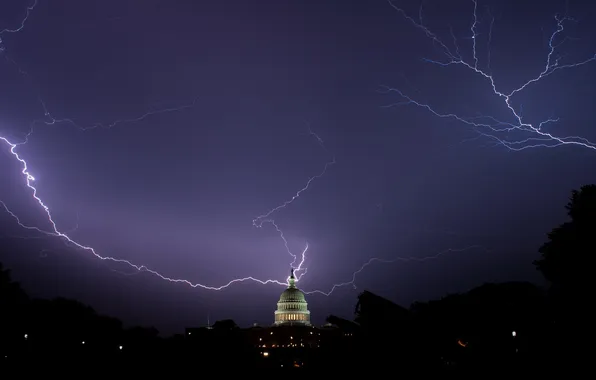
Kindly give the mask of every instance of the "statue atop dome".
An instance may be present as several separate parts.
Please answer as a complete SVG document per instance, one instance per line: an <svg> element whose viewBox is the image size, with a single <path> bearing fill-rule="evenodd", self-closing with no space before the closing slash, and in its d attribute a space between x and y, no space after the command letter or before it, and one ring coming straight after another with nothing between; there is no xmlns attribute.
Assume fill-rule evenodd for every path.
<svg viewBox="0 0 596 380"><path fill-rule="evenodd" d="M294 270L295 270L292 266L291 268L291 274L288 281L289 282L289 286L290 288L294 288L295 286L295 281Z"/></svg>

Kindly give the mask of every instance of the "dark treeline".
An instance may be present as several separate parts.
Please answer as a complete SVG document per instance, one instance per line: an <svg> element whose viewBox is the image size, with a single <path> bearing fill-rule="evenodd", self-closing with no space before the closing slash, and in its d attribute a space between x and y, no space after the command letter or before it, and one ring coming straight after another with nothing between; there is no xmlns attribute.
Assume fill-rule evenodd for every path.
<svg viewBox="0 0 596 380"><path fill-rule="evenodd" d="M587 355L590 351L588 333L595 318L589 300L595 285L589 276L592 269L590 255L596 252L596 186L590 185L573 192L567 207L570 220L549 232L547 241L539 249L540 257L533 263L550 284L545 289L523 282L482 285L463 294L453 294L438 300L415 303L407 309L367 291L358 295L353 322L331 315L327 321L334 326L332 334L319 329L328 339L313 349L284 349L291 356L300 358L303 367L373 371L398 370L406 375L409 369L418 373L467 373L485 376L493 373L526 370L536 375L564 369L576 370L588 363ZM93 309L76 301L64 299L45 300L31 299L10 276L10 272L0 266L0 362L3 368L41 365L62 370L85 364L110 368L142 368L147 371L162 368L211 368L233 371L241 369L276 366L274 361L263 358L263 350L255 342L261 330L241 329L231 320L218 321L210 329L199 329L192 340L185 334L162 339L154 328L124 328L119 320L97 314Z"/></svg>

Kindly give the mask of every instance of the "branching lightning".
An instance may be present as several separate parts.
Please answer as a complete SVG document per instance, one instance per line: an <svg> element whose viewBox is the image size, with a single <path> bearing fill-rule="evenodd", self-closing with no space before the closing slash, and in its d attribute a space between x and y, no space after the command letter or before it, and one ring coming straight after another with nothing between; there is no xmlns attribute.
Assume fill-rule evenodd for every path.
<svg viewBox="0 0 596 380"><path fill-rule="evenodd" d="M10 210L4 202L1 203L3 207L17 222L23 228L36 231L63 239L68 243L80 249L90 252L97 258L101 260L128 265L138 271L148 272L164 280L176 283L183 283L197 289L197 287L210 290L221 290L228 287L236 282L253 281L263 284L275 283L281 285L286 285L278 280L262 280L251 277L240 278L232 280L224 285L215 287L197 283L193 283L187 280L171 278L163 275L158 272L143 265L137 265L127 260L104 256L99 255L94 248L82 244L72 239L66 234L60 231L53 220L49 208L41 199L37 194L37 189L32 183L36 180L30 173L26 162L18 153L16 149L20 144L12 143L4 137L0 137L0 140L9 146L10 153L20 162L22 169L22 173L25 178L26 185L30 190L33 197L45 212L47 219L51 226L51 230L47 231L39 228L22 223L18 216Z"/></svg>
<svg viewBox="0 0 596 380"><path fill-rule="evenodd" d="M201 288L209 290L221 290L226 288L235 283L247 281L252 281L267 285L271 283L286 286L287 280L284 282L272 279L263 280L255 278L251 276L247 277L234 279L223 285L215 287L193 282L183 279L179 279L168 277L143 265L138 265L126 260L102 255L98 254L94 248L82 244L72 239L65 233L60 231L53 219L49 208L37 194L37 189L33 184L35 178L30 172L26 161L21 157L17 151L18 146L25 144L27 140L20 143L12 143L7 138L0 136L0 140L9 147L9 151L16 160L20 163L26 186L29 188L34 199L43 210L51 227L49 231L37 227L24 224L17 215L9 209L5 202L0 200L0 204L9 215L14 218L21 227L28 230L33 230L43 234L60 238L79 249L87 251L91 253L97 258L104 261L110 261L116 263L124 264L140 272L148 272L164 280L177 283L183 283L195 288ZM269 223L273 225L283 241L287 251L293 258L291 266L295 268L295 272L302 271L297 280L305 274L307 270L303 266L308 248L308 242L300 256L300 260L296 266L298 259L298 255L292 253L289 248L287 240L283 232L278 226L273 219L263 219L285 207L297 199L302 192L306 191L313 180L322 176L325 172L309 179L306 186L299 191L292 199L273 209L268 213L258 217L252 222L255 226L260 227L265 223ZM329 164L329 163L325 167L325 171ZM316 138L321 141L319 137Z"/></svg>
<svg viewBox="0 0 596 380"><path fill-rule="evenodd" d="M32 197L43 210L50 225L49 231L41 228L24 224L17 215L7 206L5 202L0 200L0 205L22 228L58 238L75 247L89 252L102 261L108 261L126 265L140 272L148 272L164 280L177 283L183 283L194 288L201 288L211 290L222 290L237 282L252 281L264 284L274 283L280 285L286 285L286 283L274 279L261 280L251 276L247 277L234 279L221 286L210 286L185 280L168 277L143 265L138 265L126 260L98 254L94 248L77 242L60 230L53 219L49 208L38 195L38 190L33 184L36 178L31 174L26 160L18 153L17 148L26 143L33 130L31 130L23 142L14 143L4 136L0 136L0 141L6 145L11 155L18 161L22 168L21 172L24 178L26 187L31 191ZM89 127L80 127L73 120L68 118L58 119L53 117L48 110L44 101L39 99L42 106L46 120L37 120L32 124L41 123L48 125L63 123L68 123L82 130L86 130L100 127L110 128L119 124L139 122L155 114L178 111L195 106L195 104L163 109L148 112L138 117L118 120L108 124L96 123ZM7 28L0 31L0 52L5 52L2 38L3 34L19 32L23 29L31 13L37 4L37 0L27 8L26 14L17 28ZM14 60L9 59L17 68L20 74L27 76L28 74L18 66ZM307 246L302 254L303 259L308 246ZM302 265L303 260L298 265Z"/></svg>
<svg viewBox="0 0 596 380"><path fill-rule="evenodd" d="M63 123L72 125L83 131L96 128L111 128L120 124L140 122L153 115L162 113L175 112L194 107L196 100L191 104L151 111L134 118L116 120L108 124L96 123L86 127L82 127L69 118L56 118L52 116L43 100L38 97L43 110L45 119L33 121L31 130L22 142L15 143L5 136L0 136L0 141L20 166L25 185L34 200L43 211L49 225L46 229L26 224L8 206L4 201L0 200L0 207L24 229L60 239L70 246L90 253L99 260L125 265L139 272L147 272L165 281L184 284L194 288L219 291L229 287L233 284L248 281L264 284L287 285L287 279L283 281L272 279L261 280L252 276L234 279L220 286L211 286L182 279L169 277L144 265L139 265L127 260L101 255L92 247L83 244L73 239L56 225L49 207L44 202L38 194L38 190L34 184L36 179L31 173L27 162L18 151L19 147L26 144L36 124L54 125ZM309 246L307 242L304 248L300 254L293 253L290 249L285 235L272 216L279 211L289 206L308 190L313 182L325 175L329 167L336 163L335 157L326 163L320 173L308 179L304 187L299 190L288 200L253 219L252 225L260 229L265 223L273 226L282 240L287 252L292 258L291 266L295 272L297 281L307 273L307 269L304 265ZM474 246L462 249L450 249L433 256L421 258L398 258L392 259L372 258L362 265L352 276L352 280L344 283L334 284L329 292L315 290L305 293L329 295L338 288L350 285L355 288L356 276L373 263L391 263L399 261L424 261L434 259L448 252L459 252L469 250L478 246ZM3 44L3 35L16 33L24 29L31 13L37 5L37 0L34 0L33 4L28 6L25 14L18 26L14 28L7 28L0 31L0 50L10 62L16 66L20 74L28 77L28 73L21 69L16 62L6 55L6 50ZM310 129L310 135L314 137L321 147L326 150L323 140Z"/></svg>
<svg viewBox="0 0 596 380"><path fill-rule="evenodd" d="M284 243L287 253L294 258L290 265L290 266L295 269L296 281L299 281L302 276L306 274L307 268L303 266L305 259L305 255L308 248L308 242L306 245L301 255L298 265L295 264L299 256L291 252L283 232L271 217L275 213L287 207L300 197L302 193L308 190L313 181L324 176L330 166L336 163L334 156L332 160L327 162L321 172L314 176L309 178L304 187L297 191L290 199L275 207L269 210L267 213L257 216L252 222L254 227L261 228L266 223L272 224L280 236ZM322 148L326 150L323 140L315 133L309 129L310 135L314 137L321 146Z"/></svg>
<svg viewBox="0 0 596 380"><path fill-rule="evenodd" d="M197 100L195 100L189 104L174 107L157 109L158 110L149 111L137 117L125 119L119 119L110 123L106 124L98 122L88 126L81 126L74 122L72 119L68 118L57 119L52 116L48 110L44 102L40 99L44 112L45 120L37 120L32 124L42 123L46 125L62 124L63 123L69 124L83 131L99 128L109 129L121 124L125 124L139 122L143 121L151 116L166 113L176 112L195 107Z"/></svg>
<svg viewBox="0 0 596 380"><path fill-rule="evenodd" d="M377 263L390 264L398 262L421 262L438 259L440 257L446 254L451 253L463 252L478 249L489 251L485 247L478 245L474 245L460 249L452 249L452 248L444 250L432 256L420 257L397 257L392 259L378 258L371 258L367 261L356 271L352 274L352 278L350 281L336 284L334 284L329 292L320 291L322 290L305 291L306 294L321 294L327 296L331 295L338 288L347 286L351 286L355 289L357 288L356 283L356 278L364 269L372 264Z"/></svg>
<svg viewBox="0 0 596 380"><path fill-rule="evenodd" d="M557 50L568 38L563 37L566 22L574 21L571 17L555 15L556 28L548 40L548 51L542 71L516 88L509 91L499 90L494 76L490 72L490 49L489 49L487 69L479 68L479 58L477 52L478 23L478 0L472 0L473 6L473 19L470 29L470 38L472 42L472 58L467 60L462 57L455 35L452 33L454 48L450 48L448 44L441 39L424 24L420 15L417 20L410 16L392 0L388 0L389 4L414 26L425 34L441 52L446 58L441 61L424 59L425 62L445 67L456 65L461 66L484 78L494 94L503 101L513 119L510 123L491 116L467 117L449 112L441 112L429 104L414 99L399 89L387 86L382 86L382 93L396 93L401 100L386 107L409 105L414 105L422 108L441 118L454 119L471 127L480 135L490 139L496 143L514 151L518 151L530 148L545 147L552 148L565 145L573 145L596 150L596 144L580 136L560 136L544 131L543 127L549 124L558 122L559 118L550 118L537 123L529 123L524 121L521 106L517 110L512 104L512 98L521 93L530 86L562 70L576 68L596 61L596 54L574 63L561 63L562 57L557 54ZM513 132L520 132L530 137L516 140L502 136ZM494 22L494 17L490 24L488 34L488 43L490 47ZM418 14L422 15L422 5Z"/></svg>
<svg viewBox="0 0 596 380"><path fill-rule="evenodd" d="M5 49L3 45L3 41L2 36L4 34L8 34L17 33L23 30L28 20L31 13L37 5L37 0L35 0L32 4L27 7L25 15L18 26L15 28L6 28L0 31L0 52L3 52Z"/></svg>

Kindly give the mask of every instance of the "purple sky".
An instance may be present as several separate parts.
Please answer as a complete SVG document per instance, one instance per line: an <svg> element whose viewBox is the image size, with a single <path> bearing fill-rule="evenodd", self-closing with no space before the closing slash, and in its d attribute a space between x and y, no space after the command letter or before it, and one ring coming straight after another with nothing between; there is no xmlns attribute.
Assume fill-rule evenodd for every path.
<svg viewBox="0 0 596 380"><path fill-rule="evenodd" d="M305 265L309 269L298 285L306 291L330 291L334 284L350 282L355 272L372 257L387 259L432 257L448 249L476 248L446 253L435 259L372 263L356 276L356 284L339 287L328 297L314 293L307 298L316 324L332 313L351 318L358 291L365 288L403 304L465 290L487 281L541 280L531 263L548 230L565 220L564 205L571 190L594 181L595 150L579 145L511 151L463 122L439 117L414 104L383 107L405 100L382 86L399 89L418 102L432 105L437 112L472 117L487 115L512 123L511 114L483 77L460 65L440 66L423 60L448 61L442 48L386 1L135 1L123 0L38 2L21 31L16 33L29 2L13 0L0 4L0 41L0 135L17 144L34 128L26 143L15 150L27 161L40 197L48 205L59 230L100 254L145 265L165 276L216 287L242 276L285 281L293 261L272 224L255 229L252 220L288 200L335 157L335 163L289 206L271 215L286 236L290 250L298 254L309 244ZM22 229L4 209L0 215L0 260L13 269L15 277L34 295L75 297L128 323L154 325L168 334L210 319L232 318L242 325L271 322L282 285L242 282L218 292L168 282L146 272L137 273L126 265L95 259L90 252L64 244L64 240ZM566 15L565 1L495 1L478 3L477 39L471 39L474 3L468 0L445 3L437 0L424 2L423 23L454 51L451 27L463 59L474 64L473 41L477 47L478 68L493 76L499 89L508 93L544 70L551 35L557 28L554 14ZM511 104L532 126L557 117L559 122L542 127L558 137L579 136L596 141L594 115L596 61L578 67L557 71L517 94ZM0 199L26 224L50 231L52 227L24 183L21 165L0 140ZM596 7L585 1L568 1L566 30L558 36L560 66L594 57ZM419 1L395 1L417 23ZM495 135L516 142L535 135L514 132ZM187 105L193 106L171 112L161 111ZM322 147L309 128L325 142Z"/></svg>

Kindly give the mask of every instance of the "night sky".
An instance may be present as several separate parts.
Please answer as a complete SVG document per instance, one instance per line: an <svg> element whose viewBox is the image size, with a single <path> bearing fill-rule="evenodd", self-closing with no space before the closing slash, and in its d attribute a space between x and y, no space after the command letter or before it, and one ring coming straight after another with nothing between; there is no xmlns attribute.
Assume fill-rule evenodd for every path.
<svg viewBox="0 0 596 380"><path fill-rule="evenodd" d="M491 136L511 142L541 138L507 146L487 135L489 128L471 125L497 120L515 124L515 119L484 76L474 72L474 42L478 69L493 76L498 90L508 94L545 70L550 35L557 30L556 15L572 17L554 42L558 46L550 64L562 66L594 59L596 7L588 1L480 1L477 5L476 38L472 38L473 1L425 1L421 21L433 34L472 67L454 64L441 45L419 27L419 1L352 0L276 1L39 0L20 30L30 0L4 0L0 5L0 136L20 145L14 151L27 162L40 198L48 207L59 231L100 254L146 266L164 276L217 288L241 277L286 281L292 259L271 222L255 228L252 220L291 199L313 177L306 192L269 216L283 232L291 251L299 255L308 243L304 267L309 269L297 284L305 291L331 291L334 284L352 282L353 273L374 256L395 263L372 262L355 277L357 290L350 284L336 288L330 296L312 294L307 297L315 324L331 313L352 319L357 293L365 288L404 305L467 290L488 281L542 280L532 264L548 231L566 219L564 206L571 190L595 181L596 151L591 143L557 145L557 141L528 131L492 132ZM166 334L218 319L233 318L240 325L271 323L282 285L244 281L217 292L169 282L124 264L100 259L58 237L22 228L10 214L0 207L0 259L32 295L73 297L130 324L154 325ZM558 137L576 136L595 141L596 60L580 66L558 69L511 97L511 106L534 128L547 119L559 119L540 130ZM0 140L0 199L22 223L52 233L45 211L36 203L7 141ZM441 117L401 96L398 90L419 104L430 104L439 115L458 114L469 123Z"/></svg>

